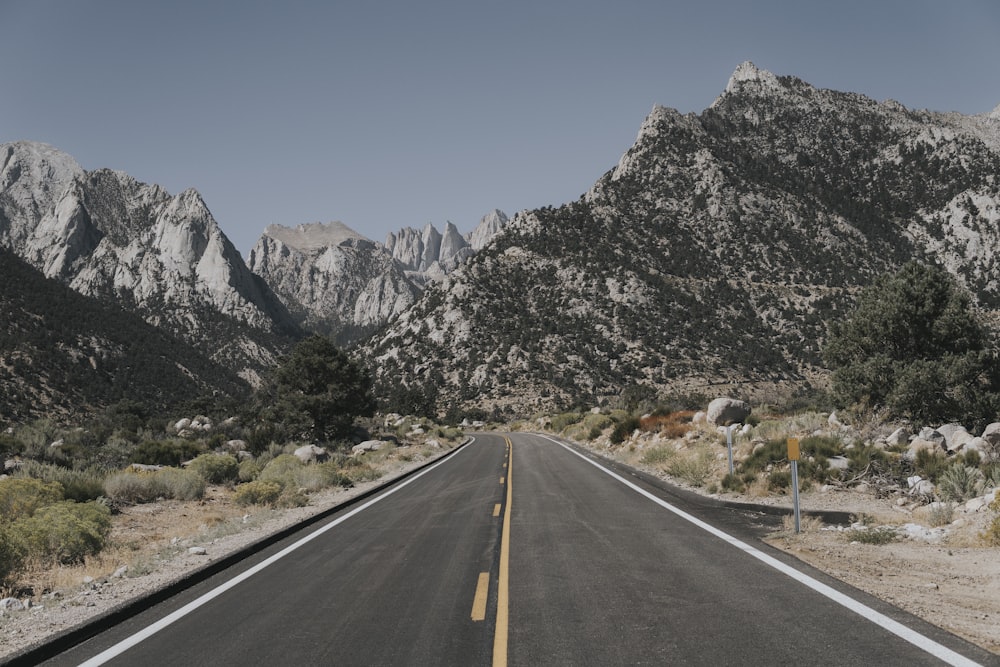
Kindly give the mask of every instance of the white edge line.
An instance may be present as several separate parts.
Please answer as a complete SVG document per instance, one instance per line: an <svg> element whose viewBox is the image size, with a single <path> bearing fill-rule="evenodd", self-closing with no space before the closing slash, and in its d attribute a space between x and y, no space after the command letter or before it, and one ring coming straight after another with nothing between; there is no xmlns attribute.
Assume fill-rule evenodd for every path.
<svg viewBox="0 0 1000 667"><path fill-rule="evenodd" d="M536 434L558 445L650 500L685 520L721 539L786 575L932 655L951 665L972 667L979 664L838 591L764 553L740 540L710 525L657 497L600 464L555 439L545 435Z"/></svg>
<svg viewBox="0 0 1000 667"><path fill-rule="evenodd" d="M95 667L103 664L143 641L234 587L252 576L343 522L398 491L453 458L448 457L430 466L376 497L368 501L309 534L253 567L222 584L175 611L86 661L80 664L80 667ZM461 449L465 449L476 440L471 436L471 440Z"/></svg>

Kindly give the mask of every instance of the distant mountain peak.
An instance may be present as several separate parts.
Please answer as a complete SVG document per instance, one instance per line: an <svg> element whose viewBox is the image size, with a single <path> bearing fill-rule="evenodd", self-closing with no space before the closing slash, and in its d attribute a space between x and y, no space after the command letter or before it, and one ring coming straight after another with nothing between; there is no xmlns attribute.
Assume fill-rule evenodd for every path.
<svg viewBox="0 0 1000 667"><path fill-rule="evenodd" d="M748 82L756 82L764 89L780 90L781 86L777 77L772 73L766 70L759 68L753 63L749 61L745 61L739 65L731 76L725 90L726 93L732 93L737 92Z"/></svg>
<svg viewBox="0 0 1000 667"><path fill-rule="evenodd" d="M310 254L321 251L330 246L336 246L348 240L370 240L339 221L325 222L319 222L300 224L294 227L288 227L278 224L269 225L264 231L265 235L305 254Z"/></svg>

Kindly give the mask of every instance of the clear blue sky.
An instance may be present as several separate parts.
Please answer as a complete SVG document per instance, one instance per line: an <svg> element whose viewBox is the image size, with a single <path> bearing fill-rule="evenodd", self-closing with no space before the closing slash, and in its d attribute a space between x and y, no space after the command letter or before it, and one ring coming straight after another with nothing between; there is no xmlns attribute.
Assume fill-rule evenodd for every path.
<svg viewBox="0 0 1000 667"><path fill-rule="evenodd" d="M376 241L397 228L452 221L466 233L493 207L508 212L575 200L626 151L654 103L700 113L723 90L733 69L745 59L779 75L793 74L819 87L859 92L880 100L891 97L909 107L982 114L1000 105L1000 4L994 0L809 1L527 0L281 1L0 0L0 143L23 139L47 142L73 155L87 170L110 166L176 193L191 186L199 190L226 233L245 255L267 225L339 220Z"/></svg>

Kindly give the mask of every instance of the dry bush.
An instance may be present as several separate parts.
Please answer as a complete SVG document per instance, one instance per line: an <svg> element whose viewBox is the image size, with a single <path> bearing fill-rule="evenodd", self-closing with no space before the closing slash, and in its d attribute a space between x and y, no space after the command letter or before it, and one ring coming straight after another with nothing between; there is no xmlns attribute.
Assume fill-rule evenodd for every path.
<svg viewBox="0 0 1000 667"><path fill-rule="evenodd" d="M692 428L693 411L680 411L662 415L656 415L646 416L640 419L640 429L647 432L659 431L662 436L671 439L679 439L684 437Z"/></svg>

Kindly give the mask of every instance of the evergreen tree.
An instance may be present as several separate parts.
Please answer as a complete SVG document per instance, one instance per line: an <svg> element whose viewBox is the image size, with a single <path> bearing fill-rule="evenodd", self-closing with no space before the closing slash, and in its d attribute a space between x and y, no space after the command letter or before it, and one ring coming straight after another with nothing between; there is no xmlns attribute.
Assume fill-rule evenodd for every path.
<svg viewBox="0 0 1000 667"><path fill-rule="evenodd" d="M976 318L968 295L944 269L911 260L895 274L882 276L862 292L853 311L845 321L834 325L822 355L833 371L833 393L843 405L857 404L887 409L892 416L924 421L965 421L970 428L996 416L998 379L996 355L988 349L987 331Z"/></svg>
<svg viewBox="0 0 1000 667"><path fill-rule="evenodd" d="M355 418L374 415L375 402L371 389L370 379L362 367L326 337L314 335L297 344L287 359L276 369L274 387L275 403L274 408L281 420L309 424L315 441L325 442L328 437L343 437L350 433Z"/></svg>

